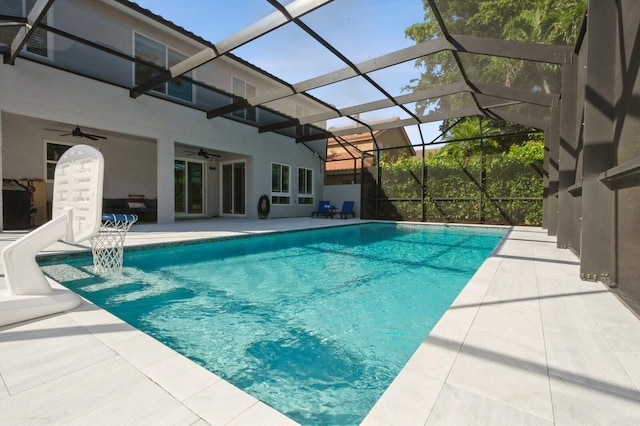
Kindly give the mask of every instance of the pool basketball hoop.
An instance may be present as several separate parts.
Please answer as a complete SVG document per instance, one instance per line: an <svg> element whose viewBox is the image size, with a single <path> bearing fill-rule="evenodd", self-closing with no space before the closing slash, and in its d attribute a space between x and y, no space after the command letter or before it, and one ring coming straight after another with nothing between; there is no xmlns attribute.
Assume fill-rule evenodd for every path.
<svg viewBox="0 0 640 426"><path fill-rule="evenodd" d="M97 234L90 238L92 250L94 269L94 273L101 275L121 274L123 262L123 248L125 237L129 229L138 219L137 215L117 214L103 214L101 225Z"/></svg>
<svg viewBox="0 0 640 426"><path fill-rule="evenodd" d="M93 237L100 230L104 174L104 159L100 151L90 146L81 144L70 148L61 156L56 165L54 175L52 207L52 219L4 247L0 252L1 261L4 265L4 273L0 295L0 326L11 324L73 309L82 303L82 298L65 288L52 287L53 280L45 276L35 259L42 250L61 239L68 243L79 243Z"/></svg>

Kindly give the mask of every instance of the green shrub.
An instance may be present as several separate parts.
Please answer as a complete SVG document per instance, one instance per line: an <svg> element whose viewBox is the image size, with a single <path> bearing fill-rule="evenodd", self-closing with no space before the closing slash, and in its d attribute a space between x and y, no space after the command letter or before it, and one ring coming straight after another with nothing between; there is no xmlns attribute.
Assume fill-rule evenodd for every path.
<svg viewBox="0 0 640 426"><path fill-rule="evenodd" d="M508 152L489 155L473 154L463 163L460 159L443 153L428 155L424 162L419 159L407 158L391 161L382 155L376 170L377 178L369 181L378 183L377 194L378 209L367 208L366 211L377 211L378 219L413 220L524 225L540 225L542 220L542 191L543 187L542 168L544 150L541 142L531 141L521 145L512 145ZM363 194L372 194L371 190L363 187ZM365 202L376 202L369 195Z"/></svg>

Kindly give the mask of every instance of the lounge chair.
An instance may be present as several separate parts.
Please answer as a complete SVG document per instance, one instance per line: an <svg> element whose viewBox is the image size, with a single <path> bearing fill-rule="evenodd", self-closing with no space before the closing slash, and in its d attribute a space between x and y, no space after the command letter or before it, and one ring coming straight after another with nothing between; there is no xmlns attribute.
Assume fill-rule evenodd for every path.
<svg viewBox="0 0 640 426"><path fill-rule="evenodd" d="M312 218L318 216L328 217L332 215L331 207L332 208L330 201L320 201L318 205L318 210L312 213Z"/></svg>
<svg viewBox="0 0 640 426"><path fill-rule="evenodd" d="M344 201L342 206L342 210L336 213L339 214L341 218L346 219L350 214L354 219L355 217L355 213L353 209L355 204L354 201Z"/></svg>

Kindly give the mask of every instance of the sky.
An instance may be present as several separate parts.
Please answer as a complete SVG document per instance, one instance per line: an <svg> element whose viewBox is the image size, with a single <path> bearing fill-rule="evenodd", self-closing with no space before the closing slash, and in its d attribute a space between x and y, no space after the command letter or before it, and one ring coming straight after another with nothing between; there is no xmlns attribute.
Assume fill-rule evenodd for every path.
<svg viewBox="0 0 640 426"><path fill-rule="evenodd" d="M424 19L423 0L335 0L325 6L303 17L302 21L335 47L355 64L413 45L413 41L404 36L404 29ZM288 24L232 51L236 55L290 83L295 83L345 67L345 63L322 47L296 25ZM276 10L265 0L134 0L141 6L213 43L219 42L260 20ZM313 90L309 93L340 108L380 99L379 91L372 92L370 84L356 84L352 81L348 84L327 86ZM401 95L401 88L409 83L411 79L419 77L419 72L410 64L394 67L392 72L378 71L378 77L385 83L384 88L393 95ZM421 125L426 143L438 136L440 122ZM417 125L404 128L412 141L420 143ZM339 120L326 125L338 127L344 123ZM379 119L374 115L369 115L368 119Z"/></svg>

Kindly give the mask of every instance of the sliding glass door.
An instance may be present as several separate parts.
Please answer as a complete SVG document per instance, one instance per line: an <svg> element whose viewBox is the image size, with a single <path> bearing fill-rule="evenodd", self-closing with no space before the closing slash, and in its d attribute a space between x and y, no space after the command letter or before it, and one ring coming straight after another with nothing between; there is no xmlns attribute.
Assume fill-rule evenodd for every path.
<svg viewBox="0 0 640 426"><path fill-rule="evenodd" d="M240 162L222 163L222 170L221 194L222 198L222 215L246 215L245 204L245 161L238 161Z"/></svg>
<svg viewBox="0 0 640 426"><path fill-rule="evenodd" d="M205 212L204 200L205 202L205 176L206 164L203 162L180 159L176 159L174 169L175 199L175 210L176 216L203 215Z"/></svg>

